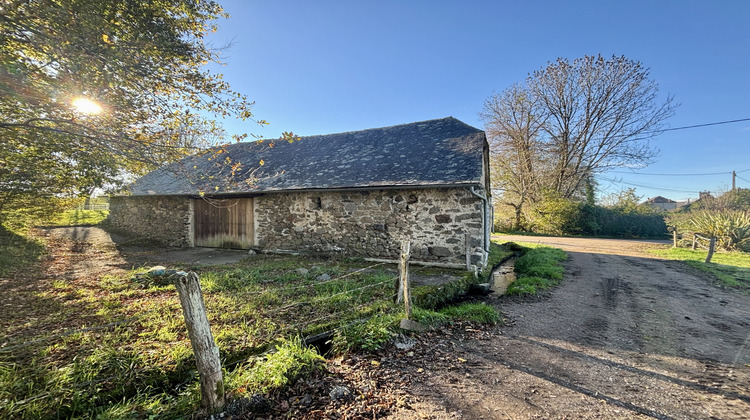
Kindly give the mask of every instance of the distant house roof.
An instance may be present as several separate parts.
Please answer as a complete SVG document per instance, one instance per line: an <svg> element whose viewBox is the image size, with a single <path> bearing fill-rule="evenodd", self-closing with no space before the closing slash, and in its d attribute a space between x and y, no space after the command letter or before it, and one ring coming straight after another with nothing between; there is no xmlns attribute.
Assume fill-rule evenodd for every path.
<svg viewBox="0 0 750 420"><path fill-rule="evenodd" d="M146 174L135 182L130 189L131 195L179 195L204 193L231 194L257 192L399 186L483 185L483 152L486 141L484 132L451 117L380 128L334 134L304 137L291 143L277 139L271 148L268 141L230 144L221 154L212 153L189 157L179 162ZM231 165L238 162L243 165L232 173Z"/></svg>
<svg viewBox="0 0 750 420"><path fill-rule="evenodd" d="M657 196L652 198L651 198L646 201L648 203L675 203L677 202L661 196Z"/></svg>

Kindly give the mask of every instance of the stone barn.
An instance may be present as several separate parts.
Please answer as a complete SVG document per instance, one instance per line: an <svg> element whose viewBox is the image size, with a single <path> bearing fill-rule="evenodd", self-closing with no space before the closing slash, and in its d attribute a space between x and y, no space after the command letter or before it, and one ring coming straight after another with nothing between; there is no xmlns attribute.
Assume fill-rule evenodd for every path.
<svg viewBox="0 0 750 420"><path fill-rule="evenodd" d="M488 147L484 132L453 118L447 118L345 133L304 137L293 142L281 140L233 144L191 157L145 175L131 185L127 194L111 198L109 218L113 226L132 235L159 241L172 246L220 247L252 249L262 252L306 252L386 259L396 259L400 253L400 240L411 239L412 259L440 263L482 266L486 264L491 223Z"/></svg>

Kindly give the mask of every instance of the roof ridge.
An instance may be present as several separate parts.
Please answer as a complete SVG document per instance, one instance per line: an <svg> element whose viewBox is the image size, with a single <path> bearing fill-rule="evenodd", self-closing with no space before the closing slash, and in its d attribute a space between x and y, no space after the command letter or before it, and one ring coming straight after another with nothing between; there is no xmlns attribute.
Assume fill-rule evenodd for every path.
<svg viewBox="0 0 750 420"><path fill-rule="evenodd" d="M429 123L446 120L449 120L460 123L467 127L471 128L477 131L482 131L459 120L452 116L447 116L449 117L438 118L414 122L397 124L389 126L381 127L375 127L366 129L338 132L334 133L320 134L300 136L300 138L313 137L319 137L334 136L353 133L359 133L371 131L378 131L401 127L413 125Z"/></svg>
<svg viewBox="0 0 750 420"><path fill-rule="evenodd" d="M449 117L438 118L408 123L397 124L383 127L376 127L365 129L339 132L323 134L319 134L299 136L299 139L324 137L367 132L378 131L413 125L429 123L446 120L462 124L462 125L478 132L484 131L472 126L452 116L447 116ZM237 142L211 147L213 148L240 145L250 145L261 144L265 142L274 142L284 140L283 136L278 138L261 138L253 141L245 142Z"/></svg>

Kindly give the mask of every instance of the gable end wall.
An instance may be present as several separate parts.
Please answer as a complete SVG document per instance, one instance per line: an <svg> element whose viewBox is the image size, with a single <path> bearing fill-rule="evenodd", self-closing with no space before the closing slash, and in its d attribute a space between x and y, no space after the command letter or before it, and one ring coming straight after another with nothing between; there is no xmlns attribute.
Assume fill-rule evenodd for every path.
<svg viewBox="0 0 750 420"><path fill-rule="evenodd" d="M465 188L431 188L425 189L287 193L269 194L256 198L255 210L257 245L268 250L291 250L364 257L386 258L393 259L399 256L401 239L412 240L411 253L413 259L464 264L466 260L466 236L468 232L472 265L480 265L483 238L481 208L482 202Z"/></svg>
<svg viewBox="0 0 750 420"><path fill-rule="evenodd" d="M192 246L193 242L192 225L192 204L191 199L185 196L120 196L110 198L110 210L108 219L114 228L134 237L153 240L173 247Z"/></svg>

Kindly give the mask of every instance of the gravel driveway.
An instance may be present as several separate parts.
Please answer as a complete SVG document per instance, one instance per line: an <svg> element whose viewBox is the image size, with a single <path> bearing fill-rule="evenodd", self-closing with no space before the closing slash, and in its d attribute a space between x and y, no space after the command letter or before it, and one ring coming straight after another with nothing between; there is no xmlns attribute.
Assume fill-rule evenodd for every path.
<svg viewBox="0 0 750 420"><path fill-rule="evenodd" d="M451 345L456 356L466 361L462 370L432 370L414 386L413 394L418 400L411 410L401 410L395 418L500 418L505 419L594 418L725 419L750 418L750 296L720 288L702 273L678 262L661 260L643 252L644 247L661 246L659 242L568 238L499 236L500 240L544 243L569 252L564 283L544 296L526 300L497 298L492 301L507 316L508 324L495 330L489 337L454 341Z"/></svg>

